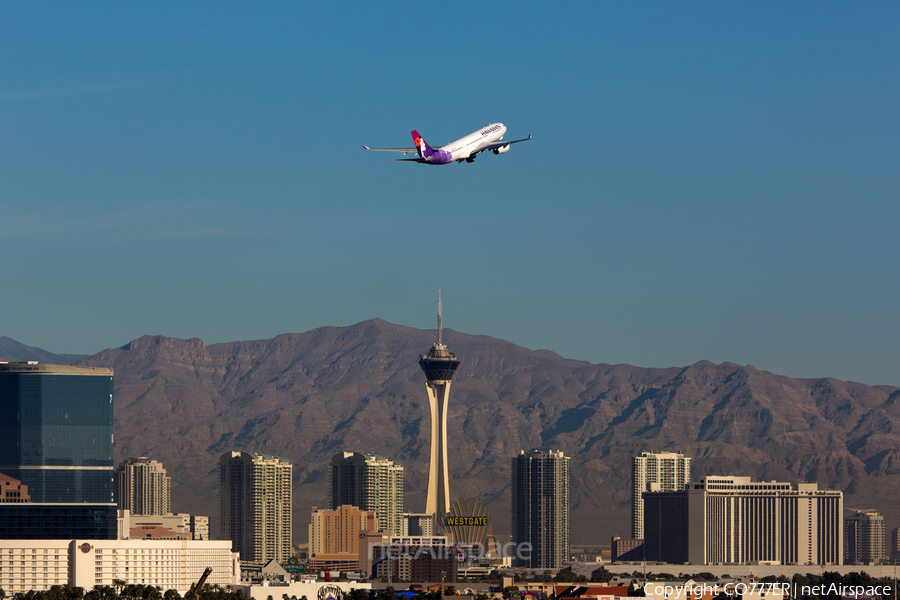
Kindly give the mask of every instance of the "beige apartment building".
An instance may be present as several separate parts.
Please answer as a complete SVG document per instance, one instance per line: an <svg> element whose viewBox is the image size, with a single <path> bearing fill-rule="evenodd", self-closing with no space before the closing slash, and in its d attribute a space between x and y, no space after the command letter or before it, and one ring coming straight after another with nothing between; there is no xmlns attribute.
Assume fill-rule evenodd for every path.
<svg viewBox="0 0 900 600"><path fill-rule="evenodd" d="M116 502L119 510L129 510L132 515L165 515L171 512L171 481L161 462L144 457L133 457L121 462L114 472L114 485Z"/></svg>
<svg viewBox="0 0 900 600"><path fill-rule="evenodd" d="M845 545L844 564L857 565L872 565L879 564L885 557L885 534L884 517L876 511L870 510L860 510L845 519L844 535Z"/></svg>

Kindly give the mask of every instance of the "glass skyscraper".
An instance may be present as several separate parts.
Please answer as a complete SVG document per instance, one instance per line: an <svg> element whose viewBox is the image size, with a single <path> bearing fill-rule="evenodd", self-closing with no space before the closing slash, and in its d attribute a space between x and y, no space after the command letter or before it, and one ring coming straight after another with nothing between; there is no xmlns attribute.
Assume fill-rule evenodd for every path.
<svg viewBox="0 0 900 600"><path fill-rule="evenodd" d="M32 503L105 504L113 503L113 370L107 368L81 367L27 363L0 363L0 461L0 472L27 485Z"/></svg>

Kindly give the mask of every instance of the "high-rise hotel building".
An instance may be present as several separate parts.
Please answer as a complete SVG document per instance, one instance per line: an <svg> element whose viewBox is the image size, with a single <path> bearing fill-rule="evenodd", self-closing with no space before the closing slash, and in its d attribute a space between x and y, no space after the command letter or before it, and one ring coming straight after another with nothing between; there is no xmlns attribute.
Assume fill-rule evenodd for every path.
<svg viewBox="0 0 900 600"><path fill-rule="evenodd" d="M690 481L691 469L691 459L679 453L662 453L642 452L641 456L634 457L632 463L632 539L643 539L644 535L643 526L644 518L642 493L649 491L675 491L685 489L686 483Z"/></svg>
<svg viewBox="0 0 900 600"><path fill-rule="evenodd" d="M512 539L519 550L513 566L554 570L570 559L570 484L569 459L560 451L523 451L511 461L512 480L511 485L511 515ZM530 549L519 545L530 544Z"/></svg>
<svg viewBox="0 0 900 600"><path fill-rule="evenodd" d="M132 515L140 516L147 515L168 515L171 511L171 487L170 478L160 462L144 457L132 457L120 463L115 472L115 480L116 500L118 508L131 511Z"/></svg>
<svg viewBox="0 0 900 600"><path fill-rule="evenodd" d="M309 570L314 571L326 570L359 571L360 546L366 538L365 531L375 531L375 512L365 511L353 506L344 505L335 510L320 510L316 507L312 507L311 521L309 528L309 547L310 559Z"/></svg>
<svg viewBox="0 0 900 600"><path fill-rule="evenodd" d="M286 561L292 556L292 512L292 466L286 458L259 452L226 452L219 459L220 516L221 538L232 540L232 550L239 553L242 561Z"/></svg>
<svg viewBox="0 0 900 600"><path fill-rule="evenodd" d="M21 488L20 502L0 504L0 539L15 540L56 539L79 537L94 539L116 539L116 507L113 497L113 370L108 368L40 364L33 362L0 364L0 471L11 484Z"/></svg>
<svg viewBox="0 0 900 600"><path fill-rule="evenodd" d="M403 509L404 469L398 460L377 453L344 452L333 455L331 463L331 509L336 510L343 505L355 506L363 511L373 511L376 515L376 525L379 531L391 532L395 535L400 535L402 528L401 516Z"/></svg>
<svg viewBox="0 0 900 600"><path fill-rule="evenodd" d="M838 565L843 563L842 491L819 490L816 483L801 483L796 488L785 482L753 482L750 477L709 476L696 483L689 483L683 491L644 492L644 555L647 561L695 564L755 564L767 562L784 565Z"/></svg>
<svg viewBox="0 0 900 600"><path fill-rule="evenodd" d="M113 503L113 369L29 363L0 363L0 461L0 472L25 484L34 503Z"/></svg>

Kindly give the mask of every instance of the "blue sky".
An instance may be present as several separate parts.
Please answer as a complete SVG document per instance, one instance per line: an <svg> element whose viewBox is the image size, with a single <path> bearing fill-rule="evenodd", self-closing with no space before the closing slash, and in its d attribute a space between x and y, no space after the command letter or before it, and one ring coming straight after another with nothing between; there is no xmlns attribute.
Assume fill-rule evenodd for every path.
<svg viewBox="0 0 900 600"><path fill-rule="evenodd" d="M377 317L412 327L433 328L437 288L443 289L446 326L590 361L664 367L730 361L797 377L827 377L900 386L900 115L900 6L896 3L484 3L475 6L434 3L93 3L0 4L0 334L55 352L93 353L148 333L202 339L208 343L261 338ZM407 146L414 127L434 146L499 120L508 126L507 138L535 137L502 156L483 155L473 164L436 167L390 162L392 155L365 152L360 145Z"/></svg>

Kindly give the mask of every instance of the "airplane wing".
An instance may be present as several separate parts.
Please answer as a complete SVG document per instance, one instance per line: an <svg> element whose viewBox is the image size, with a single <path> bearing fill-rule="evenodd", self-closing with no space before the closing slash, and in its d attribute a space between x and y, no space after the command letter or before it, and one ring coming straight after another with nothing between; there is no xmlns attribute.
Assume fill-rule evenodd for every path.
<svg viewBox="0 0 900 600"><path fill-rule="evenodd" d="M527 138L511 141L500 141L489 144L483 148L479 149L479 152L490 150L497 148L503 147L508 145L525 141L528 141L532 139L532 135L530 133Z"/></svg>
<svg viewBox="0 0 900 600"><path fill-rule="evenodd" d="M363 145L363 148L367 150L377 151L381 151L400 152L404 154L417 152L417 148L413 147L409 148L373 148Z"/></svg>

